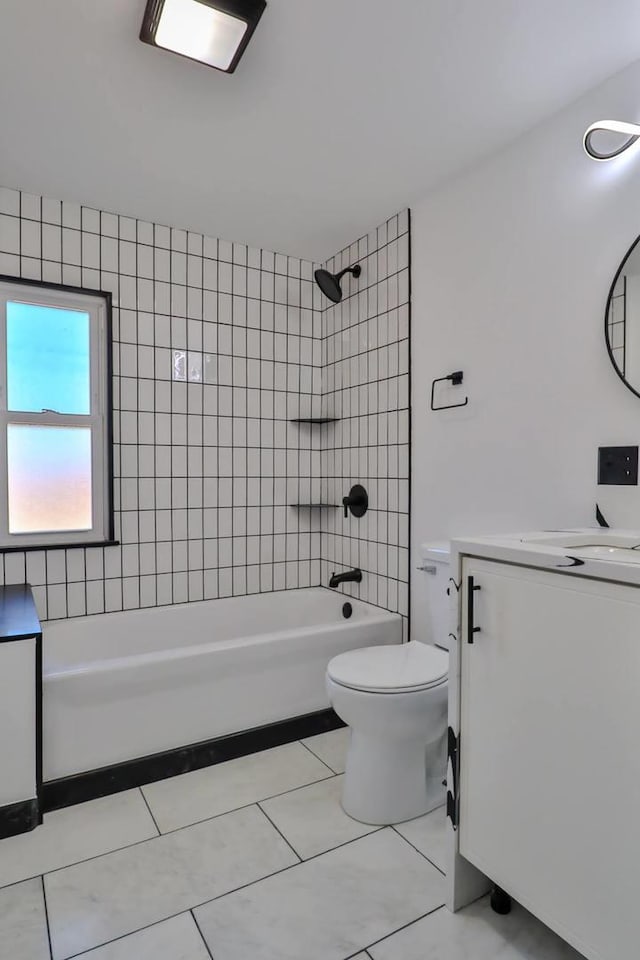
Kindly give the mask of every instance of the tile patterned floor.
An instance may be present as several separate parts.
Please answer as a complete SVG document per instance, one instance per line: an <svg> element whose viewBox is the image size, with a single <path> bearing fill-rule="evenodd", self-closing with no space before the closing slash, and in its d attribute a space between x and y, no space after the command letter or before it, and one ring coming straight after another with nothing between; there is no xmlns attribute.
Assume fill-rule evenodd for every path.
<svg viewBox="0 0 640 960"><path fill-rule="evenodd" d="M443 907L445 856L443 809L393 828L376 828L356 823L342 812L339 803L348 733L341 730L50 814L36 832L0 842L0 959L17 960L248 960L505 960L580 960L579 955L518 906L508 918L494 915L485 899L453 916Z"/></svg>

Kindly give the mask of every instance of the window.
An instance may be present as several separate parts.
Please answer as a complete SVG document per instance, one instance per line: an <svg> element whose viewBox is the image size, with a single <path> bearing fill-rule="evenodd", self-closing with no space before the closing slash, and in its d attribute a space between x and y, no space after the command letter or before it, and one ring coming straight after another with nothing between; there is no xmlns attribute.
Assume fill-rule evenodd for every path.
<svg viewBox="0 0 640 960"><path fill-rule="evenodd" d="M0 278L0 550L108 542L113 540L111 432L110 295L54 285L47 285Z"/></svg>

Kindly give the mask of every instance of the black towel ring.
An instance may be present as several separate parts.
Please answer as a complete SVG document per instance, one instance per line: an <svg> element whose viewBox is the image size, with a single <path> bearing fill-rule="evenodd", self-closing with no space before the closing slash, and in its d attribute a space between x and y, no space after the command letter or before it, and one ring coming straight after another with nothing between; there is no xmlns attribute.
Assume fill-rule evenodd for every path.
<svg viewBox="0 0 640 960"><path fill-rule="evenodd" d="M463 380L463 371L456 371L446 376L436 379L432 382L431 395L431 410L436 411L466 406L470 400L467 396L464 401L460 403L437 406L434 405L435 391L436 384L443 382L448 381L455 386L462 384Z"/></svg>

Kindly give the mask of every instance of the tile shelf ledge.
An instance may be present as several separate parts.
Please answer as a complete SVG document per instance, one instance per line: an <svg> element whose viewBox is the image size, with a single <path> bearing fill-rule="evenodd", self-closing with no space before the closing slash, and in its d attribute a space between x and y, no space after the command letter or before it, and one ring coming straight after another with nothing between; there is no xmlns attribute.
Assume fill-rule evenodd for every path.
<svg viewBox="0 0 640 960"><path fill-rule="evenodd" d="M330 509L334 508L337 509L339 505L338 504L318 503L295 503L290 505L291 508L300 509Z"/></svg>
<svg viewBox="0 0 640 960"><path fill-rule="evenodd" d="M326 424L331 423L338 422L340 418L332 417L321 417L317 418L295 418L290 420L291 423L296 424Z"/></svg>

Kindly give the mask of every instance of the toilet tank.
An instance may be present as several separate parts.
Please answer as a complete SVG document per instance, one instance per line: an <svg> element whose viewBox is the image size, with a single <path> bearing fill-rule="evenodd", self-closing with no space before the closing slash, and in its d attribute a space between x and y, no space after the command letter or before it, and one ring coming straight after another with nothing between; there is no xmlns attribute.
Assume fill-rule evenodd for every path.
<svg viewBox="0 0 640 960"><path fill-rule="evenodd" d="M417 575L416 590L423 594L423 606L426 635L413 637L417 640L449 649L449 626L450 607L448 593L450 570L450 544L445 541L423 543L420 548L420 563Z"/></svg>

